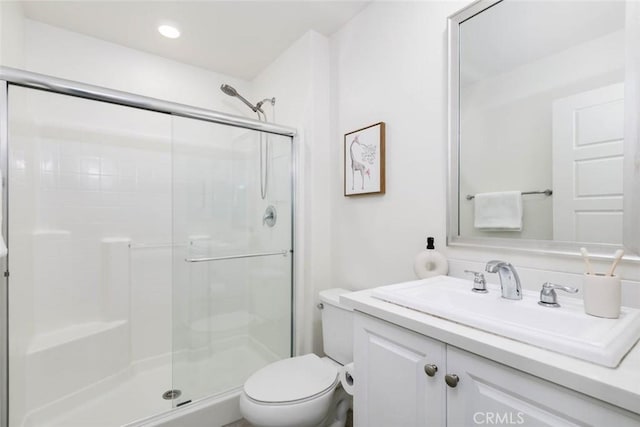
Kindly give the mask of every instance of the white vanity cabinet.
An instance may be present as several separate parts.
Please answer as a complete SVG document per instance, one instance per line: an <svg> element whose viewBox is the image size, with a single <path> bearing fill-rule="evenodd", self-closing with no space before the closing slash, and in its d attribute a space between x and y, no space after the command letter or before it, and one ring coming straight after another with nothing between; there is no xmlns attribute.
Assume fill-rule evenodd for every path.
<svg viewBox="0 0 640 427"><path fill-rule="evenodd" d="M378 319L357 313L355 317L354 354L355 375L354 419L356 427L423 426L444 426L457 427L483 425L566 426L586 425L593 426L640 427L640 416L536 377ZM435 373L430 365L438 366ZM450 385L444 380L448 374Z"/></svg>
<svg viewBox="0 0 640 427"><path fill-rule="evenodd" d="M445 386L447 390L446 409L447 426L468 426L484 424L538 426L573 426L577 425L629 427L640 427L640 416L577 392L476 355L452 346L447 346L446 367L448 373L457 375L459 382L455 387Z"/></svg>
<svg viewBox="0 0 640 427"><path fill-rule="evenodd" d="M354 321L354 365L355 371L354 418L356 426L362 427L425 426L440 426L445 424L445 415L446 389L442 382L446 352L445 344L386 322L362 315L356 313Z"/></svg>

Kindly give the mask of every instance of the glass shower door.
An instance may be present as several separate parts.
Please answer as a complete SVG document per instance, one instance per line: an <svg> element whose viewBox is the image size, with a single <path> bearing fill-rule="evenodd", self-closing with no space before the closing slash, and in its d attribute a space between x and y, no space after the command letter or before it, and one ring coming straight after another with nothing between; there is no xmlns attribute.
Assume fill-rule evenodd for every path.
<svg viewBox="0 0 640 427"><path fill-rule="evenodd" d="M171 251L171 117L164 114L15 86L9 86L9 159L8 178L9 270L9 426L86 427L110 427L124 425L171 409L171 402L162 399L162 393L171 387L171 339Z"/></svg>
<svg viewBox="0 0 640 427"><path fill-rule="evenodd" d="M208 396L220 394L238 388L256 370L268 364L291 355L292 325L292 231L291 138L190 119L175 117L173 121L173 324L173 388L181 392L174 402L176 406ZM266 187L266 198L261 198L261 185Z"/></svg>

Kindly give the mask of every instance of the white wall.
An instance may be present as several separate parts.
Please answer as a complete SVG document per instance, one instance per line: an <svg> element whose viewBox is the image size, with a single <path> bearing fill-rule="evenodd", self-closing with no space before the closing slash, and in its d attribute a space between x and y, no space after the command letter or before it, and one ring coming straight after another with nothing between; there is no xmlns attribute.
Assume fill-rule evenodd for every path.
<svg viewBox="0 0 640 427"><path fill-rule="evenodd" d="M0 4L0 65L18 68L22 68L24 59L24 50L23 23L24 17L22 7L19 2L9 1L2 1Z"/></svg>
<svg viewBox="0 0 640 427"><path fill-rule="evenodd" d="M332 197L332 281L334 285L355 289L367 288L414 278L412 266L414 255L425 247L427 236L435 236L436 248L445 251L446 124L446 17L462 6L456 2L376 2L371 4L331 38L332 58L332 141L330 186ZM345 198L342 190L343 162L342 142L344 134L380 121L386 122L386 195Z"/></svg>
<svg viewBox="0 0 640 427"><path fill-rule="evenodd" d="M227 83L233 86L241 93L251 98L251 85L246 81L164 58L65 30L35 21L26 18L24 22L25 35L25 69L54 76L166 100L210 109L227 111L233 114L243 115L247 108L236 100L222 94L219 88L221 84Z"/></svg>

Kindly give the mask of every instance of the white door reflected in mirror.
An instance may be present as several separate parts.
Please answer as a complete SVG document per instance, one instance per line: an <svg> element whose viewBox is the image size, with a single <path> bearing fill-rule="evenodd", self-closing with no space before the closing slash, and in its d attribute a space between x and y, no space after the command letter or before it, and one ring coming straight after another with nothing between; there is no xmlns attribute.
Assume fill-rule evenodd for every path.
<svg viewBox="0 0 640 427"><path fill-rule="evenodd" d="M624 85L617 84L590 91L580 93L555 101L553 107L553 185L554 189L553 214L553 236L555 240L600 243L622 244L623 218Z"/></svg>

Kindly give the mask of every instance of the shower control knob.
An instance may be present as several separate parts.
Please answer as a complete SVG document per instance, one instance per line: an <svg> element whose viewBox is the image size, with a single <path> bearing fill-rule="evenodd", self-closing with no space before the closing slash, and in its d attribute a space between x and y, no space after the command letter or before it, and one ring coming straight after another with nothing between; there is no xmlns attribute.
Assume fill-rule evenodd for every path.
<svg viewBox="0 0 640 427"><path fill-rule="evenodd" d="M445 381L448 386L452 388L455 388L457 385L459 381L459 377L455 374L446 374L445 377Z"/></svg>
<svg viewBox="0 0 640 427"><path fill-rule="evenodd" d="M436 376L435 375L438 370L438 367L434 364L426 364L424 368L426 374L430 377Z"/></svg>

